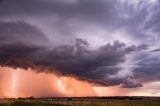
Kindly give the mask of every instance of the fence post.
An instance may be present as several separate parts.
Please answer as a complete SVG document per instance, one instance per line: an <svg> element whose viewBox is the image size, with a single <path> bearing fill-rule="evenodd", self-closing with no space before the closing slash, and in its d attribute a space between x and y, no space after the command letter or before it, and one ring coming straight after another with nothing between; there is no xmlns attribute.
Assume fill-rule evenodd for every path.
<svg viewBox="0 0 160 106"><path fill-rule="evenodd" d="M66 103L68 106L68 97L66 100L67 103Z"/></svg>
<svg viewBox="0 0 160 106"><path fill-rule="evenodd" d="M93 99L91 99L91 106L93 106Z"/></svg>
<svg viewBox="0 0 160 106"><path fill-rule="evenodd" d="M82 106L82 99L81 101L81 106Z"/></svg>
<svg viewBox="0 0 160 106"><path fill-rule="evenodd" d="M59 103L59 97L58 99L58 105Z"/></svg>
<svg viewBox="0 0 160 106"><path fill-rule="evenodd" d="M130 102L131 106L132 106L132 100L130 98Z"/></svg>
<svg viewBox="0 0 160 106"><path fill-rule="evenodd" d="M107 100L107 106L108 106L108 98Z"/></svg>

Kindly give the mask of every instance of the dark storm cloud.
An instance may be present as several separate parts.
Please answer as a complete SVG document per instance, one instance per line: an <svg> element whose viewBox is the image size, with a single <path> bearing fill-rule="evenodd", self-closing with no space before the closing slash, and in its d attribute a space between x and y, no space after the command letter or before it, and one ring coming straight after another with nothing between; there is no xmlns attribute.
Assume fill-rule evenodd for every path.
<svg viewBox="0 0 160 106"><path fill-rule="evenodd" d="M139 80L144 83L145 82L150 82L159 81L160 79L160 72L159 74L160 66L160 61L159 54L160 56L159 52L155 52L158 51L156 50L153 52L147 52L143 53L136 57L137 62L138 61L137 65L138 65L133 72L134 72L134 78Z"/></svg>
<svg viewBox="0 0 160 106"><path fill-rule="evenodd" d="M122 5L122 17L124 17L121 22L122 22L121 24L122 26L128 34L130 34L131 37L138 41L142 42L146 42L151 45L154 44L155 44L159 41L160 37L159 38L160 30L160 22L158 21L160 17L160 2L158 0L154 2L150 0L138 0L140 1L136 4L129 4L129 2L124 3L124 5Z"/></svg>
<svg viewBox="0 0 160 106"><path fill-rule="evenodd" d="M158 0L155 6L154 6L150 12L151 16L151 17L147 22L146 26L144 27L147 29L149 29L154 32L160 33L160 24L159 20L160 16L160 1Z"/></svg>
<svg viewBox="0 0 160 106"><path fill-rule="evenodd" d="M82 32L86 32L82 29L89 31L90 33L92 29L87 29L88 27L92 27L92 24L99 27L104 28L110 32L117 29L120 25L121 20L120 22L119 11L119 7L116 3L119 1L115 0L74 0L76 1L68 0L32 0L28 2L29 1L23 0L16 0L12 1L8 0L5 0L0 7L0 20L11 20L22 19L28 22L36 24L41 27L44 32L53 44L58 44L67 43L77 38L77 33ZM94 35L89 35L92 36ZM107 39L107 34L106 37Z"/></svg>
<svg viewBox="0 0 160 106"><path fill-rule="evenodd" d="M48 41L44 34L43 34L41 30L33 26L28 23L26 23L23 21L7 22L3 21L1 22L0 23L0 44L1 44L0 46L8 45L16 43L20 43L28 45L43 45L41 46L47 45Z"/></svg>
<svg viewBox="0 0 160 106"><path fill-rule="evenodd" d="M115 0L89 0L75 0L75 2L71 3L73 2L67 3L70 1L60 0L51 0L53 1L47 0L33 0L29 2L25 0L16 0L12 1L8 0L5 0L2 6L0 6L0 12L1 16L0 17L3 18L8 17L9 19L14 18L18 19L21 18L27 20L28 20L27 17L37 18L38 16L38 20L44 21L46 21L42 19L44 16L49 17L51 17L50 24L54 23L54 17L58 17L58 21L56 24L57 28L59 26L61 29L62 32L62 28L67 29L69 30L65 31L71 34L72 30L73 29L69 29L68 24L67 22L73 19L75 19L81 22L86 22L95 23L95 24L104 26L111 29L114 27L114 29L118 27L119 19L118 12L118 5L115 4L119 1Z"/></svg>
<svg viewBox="0 0 160 106"><path fill-rule="evenodd" d="M41 31L41 30L30 24L23 21L15 21L13 22L0 22L0 58L1 63L5 63L2 65L7 65L11 62L13 62L14 64L13 58L18 59L19 58L23 58L22 60L26 60L24 58L26 58L30 56L33 53L38 50L47 46L48 48L49 42L45 36ZM19 66L24 65L19 62L20 63L16 63L17 60L14 62ZM14 67L18 67L17 66L13 64L12 66ZM4 61L7 60L9 61Z"/></svg>
<svg viewBox="0 0 160 106"><path fill-rule="evenodd" d="M8 0L4 0L6 1L3 1L3 5L0 6L0 12L1 16L0 16L2 19L7 17L7 19L18 18L23 18L21 19L30 20L26 18L28 17L33 18L40 21L45 22L48 18L44 19L41 17L47 16L45 17L50 17L50 24L54 24L51 27L56 26L58 31L60 32L64 32L64 37L66 33L70 34L66 36L70 36L75 36L71 34L74 33L73 29L69 27L68 22L70 23L70 20L75 19L79 21L80 22L85 22L80 26L87 26L85 23L86 21L88 25L91 23L93 23L109 31L111 30L113 32L117 30L124 29L129 34L126 36L130 36L136 40L141 42L148 41L147 43L151 44L160 39L159 38L158 33L159 35L159 21L158 21L160 14L160 2L157 1L154 5L150 3L152 1L148 0L139 0L138 4L134 3L131 3L134 1L128 1L122 2L119 0L68 0L70 1L62 0L33 0L29 2L25 0L16 0L12 1ZM56 19L53 18L58 17L56 24L54 22ZM52 35L55 36L61 36L59 35ZM106 34L106 38L108 37Z"/></svg>
<svg viewBox="0 0 160 106"><path fill-rule="evenodd" d="M127 80L127 82L124 78L125 81L122 85L123 88L133 88L142 87L144 85L140 83L135 83Z"/></svg>
<svg viewBox="0 0 160 106"><path fill-rule="evenodd" d="M130 88L142 86L143 82L148 81L155 81L159 80L159 60L153 52L160 50L156 49L151 52L146 52L146 54L139 55L138 53L148 48L148 46L153 46L152 44L156 44L154 46L158 46L160 25L158 19L160 19L160 2L153 4L149 3L149 0L141 0L137 3L129 3L133 1L120 2L119 0L77 0L73 1L63 0L32 0L28 2L27 0L0 0L0 20L2 20L0 23L0 64L3 66L26 68L35 68L38 72L43 71L42 68L50 69L48 70L53 73L56 68L57 72L63 75L69 75L77 77L77 78L97 83L108 86L119 85ZM113 44L108 43L96 49L91 50L87 41L80 39L76 39L75 43L63 45L66 39L75 39L76 37L75 32L82 32L83 27L92 25L91 23L95 24L101 28L114 33L117 30L123 30L128 33L124 37L124 40L129 37L132 42L133 40L133 45L129 46L118 41L119 37L117 39ZM123 63L129 59L125 56L132 54L134 52L138 58L133 59L138 63L132 65L137 65L133 71L134 76L131 78L127 76L126 78L112 78L111 75L115 75L123 68L116 65ZM105 36L95 35L106 40L110 40L111 36L108 32ZM53 42L57 42L61 37L64 38L61 45L53 45ZM133 79L142 79L142 84L131 81ZM49 36L46 30L47 29L55 30ZM44 29L41 30L38 28L41 23ZM19 21L13 21L17 19L22 19L27 22ZM136 41L139 41L140 46L135 46ZM85 32L87 33L92 32L92 28ZM54 32L59 31L63 36ZM73 24L74 27L69 27L69 24ZM76 20L78 24L71 21ZM78 26L80 29L73 29ZM32 22L35 24L28 24Z"/></svg>
<svg viewBox="0 0 160 106"><path fill-rule="evenodd" d="M36 27L22 21L17 22L1 22L0 27L1 38L0 43L1 41L0 50L0 62L1 66L7 66L17 68L31 68L36 69L37 72L56 72L62 75L74 76L82 80L86 80L94 83L99 84L106 86L120 85L121 83L125 87L139 87L135 84L130 82L128 86L128 81L120 78L116 79L117 78L109 78L109 76L117 73L122 67L117 67L118 64L123 62L126 60L125 56L133 52L144 49L144 46L127 46L123 43L116 41L112 44L109 43L94 50L92 50L88 47L89 45L87 41L80 39L76 39L75 44L69 45L58 46L53 48L45 45L48 43L46 38L45 40L45 35L39 30ZM46 71L42 69L48 69Z"/></svg>
<svg viewBox="0 0 160 106"><path fill-rule="evenodd" d="M61 16L58 18L66 18L64 19L71 18L80 18L84 19L100 21L98 20L102 19L103 21L108 19L111 21L116 15L114 6L116 2L116 0L109 1L103 0L99 1L95 0L76 0L76 2L74 3L68 3L69 1L55 0L49 1L51 0L33 0L29 2L25 0L16 0L12 1L8 0L5 0L3 4L0 8L3 8L3 10L0 10L1 14L1 18L3 15L10 16L18 16L16 17L23 15L34 16L36 15L41 16L42 14L51 16L52 15L57 15Z"/></svg>
<svg viewBox="0 0 160 106"><path fill-rule="evenodd" d="M159 52L160 50L160 48L156 48L158 49L151 50L151 52Z"/></svg>
<svg viewBox="0 0 160 106"><path fill-rule="evenodd" d="M148 44L157 43L157 40L159 40L159 35L158 37L159 31L159 22L158 20L160 15L159 13L160 3L158 2L154 4L154 5L150 3L150 0L139 0L138 4L132 3L131 2L133 1L126 1L122 3L121 1L117 0L71 0L67 1L63 0L33 0L29 2L25 0L16 0L12 1L8 0L4 0L6 1L3 1L3 5L0 6L0 12L1 16L0 17L3 19L15 19L13 18L17 19L21 18L27 20L28 22L30 18L36 20L41 23L42 22L47 23L49 17L49 24L51 24L50 29L58 31L61 34L57 35L52 35L53 37L63 35L61 36L66 38L67 40L69 36L75 36L74 34L75 30L72 30L75 28L70 27L69 24L75 24L75 26L90 26L91 23L93 23L100 27L105 29L108 31L114 32L118 30L124 29L128 34L127 36L131 36L134 40L139 41L142 43L147 41ZM72 22L74 19L81 23L80 25ZM108 39L108 34L104 38ZM55 17L59 18L56 21ZM44 17L48 17L45 20ZM83 28L81 28L77 30L81 30ZM67 38L65 34L68 34ZM47 27L48 29L48 26L44 26Z"/></svg>

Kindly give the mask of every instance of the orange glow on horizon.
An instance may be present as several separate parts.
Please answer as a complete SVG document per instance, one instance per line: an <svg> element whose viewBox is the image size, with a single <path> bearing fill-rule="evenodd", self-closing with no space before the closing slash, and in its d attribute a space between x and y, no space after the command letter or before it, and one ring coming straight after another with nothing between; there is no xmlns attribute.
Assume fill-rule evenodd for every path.
<svg viewBox="0 0 160 106"><path fill-rule="evenodd" d="M92 96L96 95L93 89L92 90L92 85L84 81L80 81L75 79L76 78L68 77L59 77L53 74L43 73L37 73L34 71L30 69L28 70L20 69L16 69L4 67L0 67L0 96L1 98L6 97L27 97L32 96L37 97L41 97L60 96Z"/></svg>
<svg viewBox="0 0 160 106"><path fill-rule="evenodd" d="M152 89L148 89L155 85L155 83L148 83L141 88L122 88L119 86L100 87L96 87L93 85L85 81L81 81L74 78L73 77L57 76L55 74L47 73L36 73L36 71L30 69L26 70L22 69L16 69L5 67L0 67L0 98L13 97L27 97L31 96L38 97L42 97L67 96L155 96L160 94L158 93L154 93ZM158 83L156 83L160 85L159 81Z"/></svg>

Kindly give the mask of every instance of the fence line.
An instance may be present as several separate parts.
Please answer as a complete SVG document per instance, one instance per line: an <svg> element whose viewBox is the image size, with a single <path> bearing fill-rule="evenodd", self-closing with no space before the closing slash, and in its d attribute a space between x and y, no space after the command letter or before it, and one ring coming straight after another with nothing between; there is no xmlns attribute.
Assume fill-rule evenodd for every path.
<svg viewBox="0 0 160 106"><path fill-rule="evenodd" d="M45 99L42 101L46 101L52 103L58 104L62 104L72 106L144 106L142 105L147 106L156 106L154 102L153 101L153 100L148 99L146 100L140 100L124 99L125 100L117 99L99 99L95 98L87 99L80 98L82 99L76 98L61 98L63 99L57 98L59 99ZM160 104L160 101L155 101L156 102ZM160 106L160 105L156 105L159 106Z"/></svg>

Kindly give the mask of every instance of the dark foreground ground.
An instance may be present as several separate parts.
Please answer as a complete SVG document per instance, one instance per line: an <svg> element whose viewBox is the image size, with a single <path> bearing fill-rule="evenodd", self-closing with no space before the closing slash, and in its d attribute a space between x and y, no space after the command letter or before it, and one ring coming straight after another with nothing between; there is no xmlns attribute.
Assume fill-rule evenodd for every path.
<svg viewBox="0 0 160 106"><path fill-rule="evenodd" d="M0 106L160 106L160 98L158 97L82 97L76 98L78 97L59 98L35 98L31 97L33 98L28 98L8 99L1 99L0 102Z"/></svg>

